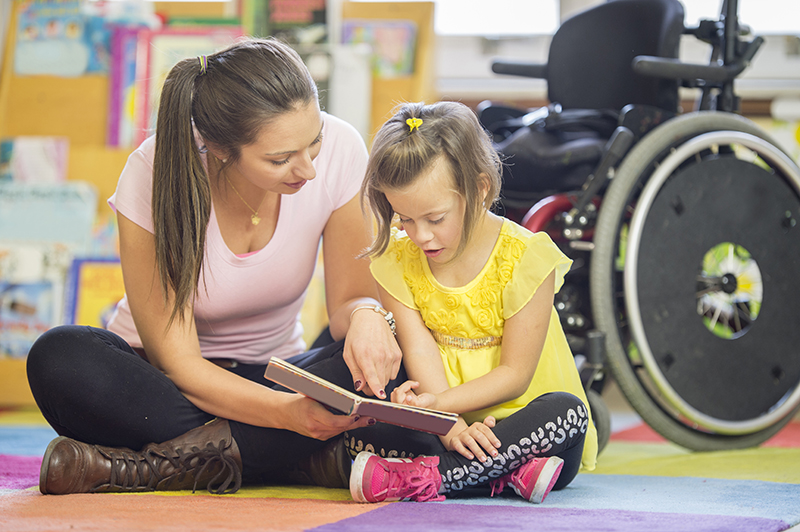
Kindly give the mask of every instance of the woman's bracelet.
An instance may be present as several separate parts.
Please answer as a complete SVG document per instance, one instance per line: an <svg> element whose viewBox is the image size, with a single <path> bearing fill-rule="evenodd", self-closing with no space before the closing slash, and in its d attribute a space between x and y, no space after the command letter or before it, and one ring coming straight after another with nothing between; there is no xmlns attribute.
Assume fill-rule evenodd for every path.
<svg viewBox="0 0 800 532"><path fill-rule="evenodd" d="M359 310L368 309L372 310L377 313L381 314L386 321L389 325L391 329L392 334L396 336L396 323L392 313L381 307L377 305L369 305L367 306L361 306L357 307L352 311L350 316L351 320L353 315Z"/></svg>

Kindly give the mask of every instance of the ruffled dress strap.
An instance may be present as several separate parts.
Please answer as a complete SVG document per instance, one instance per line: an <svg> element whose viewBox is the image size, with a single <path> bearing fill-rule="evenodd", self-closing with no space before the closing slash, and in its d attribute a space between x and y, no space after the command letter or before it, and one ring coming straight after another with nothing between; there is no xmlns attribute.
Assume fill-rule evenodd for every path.
<svg viewBox="0 0 800 532"><path fill-rule="evenodd" d="M381 255L373 259L370 266L371 273L380 286L396 299L411 309L418 310L410 285L419 279L423 274L419 261L419 250L405 234L405 233L393 228L387 250ZM415 275L413 270L419 270Z"/></svg>
<svg viewBox="0 0 800 532"><path fill-rule="evenodd" d="M569 270L572 262L558 247L552 240L548 234L543 232L533 233L522 227L512 223L507 223L505 238L511 239L504 252L510 255L507 264L514 264L510 280L503 289L503 318L508 319L521 310L530 300L538 288L551 272L555 271L555 292L557 293L563 285L565 276Z"/></svg>

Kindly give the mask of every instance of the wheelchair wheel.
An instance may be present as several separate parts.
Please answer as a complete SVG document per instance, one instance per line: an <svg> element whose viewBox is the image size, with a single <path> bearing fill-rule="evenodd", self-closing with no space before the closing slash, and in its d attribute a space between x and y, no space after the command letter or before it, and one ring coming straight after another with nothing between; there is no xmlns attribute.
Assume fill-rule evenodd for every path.
<svg viewBox="0 0 800 532"><path fill-rule="evenodd" d="M631 150L615 174L601 205L594 240L590 277L592 312L596 326L606 334L608 366L630 404L653 429L673 442L693 450L735 449L758 445L779 431L800 410L800 329L796 321L800 313L800 226L800 170L756 125L741 116L716 112L699 112L680 116L656 128Z"/></svg>

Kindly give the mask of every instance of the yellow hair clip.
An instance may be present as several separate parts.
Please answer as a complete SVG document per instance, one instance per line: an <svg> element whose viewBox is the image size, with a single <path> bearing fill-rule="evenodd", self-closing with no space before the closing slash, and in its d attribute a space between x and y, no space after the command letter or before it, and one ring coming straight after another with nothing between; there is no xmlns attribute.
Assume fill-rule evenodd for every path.
<svg viewBox="0 0 800 532"><path fill-rule="evenodd" d="M410 118L406 120L406 124L408 125L410 129L409 133L413 132L415 128L419 130L419 126L423 123L422 119L418 118Z"/></svg>

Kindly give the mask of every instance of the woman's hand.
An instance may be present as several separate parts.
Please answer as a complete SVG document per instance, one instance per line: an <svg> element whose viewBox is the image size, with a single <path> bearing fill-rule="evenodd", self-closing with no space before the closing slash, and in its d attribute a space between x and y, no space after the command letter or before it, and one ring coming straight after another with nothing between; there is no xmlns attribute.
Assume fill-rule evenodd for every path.
<svg viewBox="0 0 800 532"><path fill-rule="evenodd" d="M343 355L344 360L351 372L356 391L362 391L368 395L373 395L382 399L386 398L385 387L388 382L397 376L400 366L402 355L391 329L382 315L369 308L365 308L351 313L350 326L346 335Z"/></svg>
<svg viewBox="0 0 800 532"><path fill-rule="evenodd" d="M492 416L487 416L483 422L477 422L449 437L449 440L444 442L446 449L453 451L457 451L465 457L469 459L477 458L478 461L483 462L487 459L487 453L493 457L499 455L497 450L501 445L500 440L496 437L491 429L496 425L496 419ZM454 430L457 430L459 425L457 424ZM465 424L462 420L460 423Z"/></svg>
<svg viewBox="0 0 800 532"><path fill-rule="evenodd" d="M385 386L399 371L401 355L400 350L389 326L382 315L369 309L379 304L377 285L369 270L370 260L359 257L372 241L371 223L367 221L361 209L360 198L357 193L349 202L335 211L327 222L323 235L323 249L326 301L331 335L337 340L345 338L344 359L352 375L355 390L386 399ZM366 165L366 148L363 149L363 161ZM363 305L366 309L354 311Z"/></svg>
<svg viewBox="0 0 800 532"><path fill-rule="evenodd" d="M413 390L419 387L419 382L415 381L407 381L397 387L392 391L391 398L392 402L398 404L404 404L417 407L435 409L437 400L436 395L429 393L424 393L418 394Z"/></svg>
<svg viewBox="0 0 800 532"><path fill-rule="evenodd" d="M364 416L350 416L334 414L318 402L298 394L290 394L297 396L290 401L286 410L286 422L283 428L305 436L324 441L336 436L345 431L363 427L374 423L374 419L370 424L371 418Z"/></svg>

